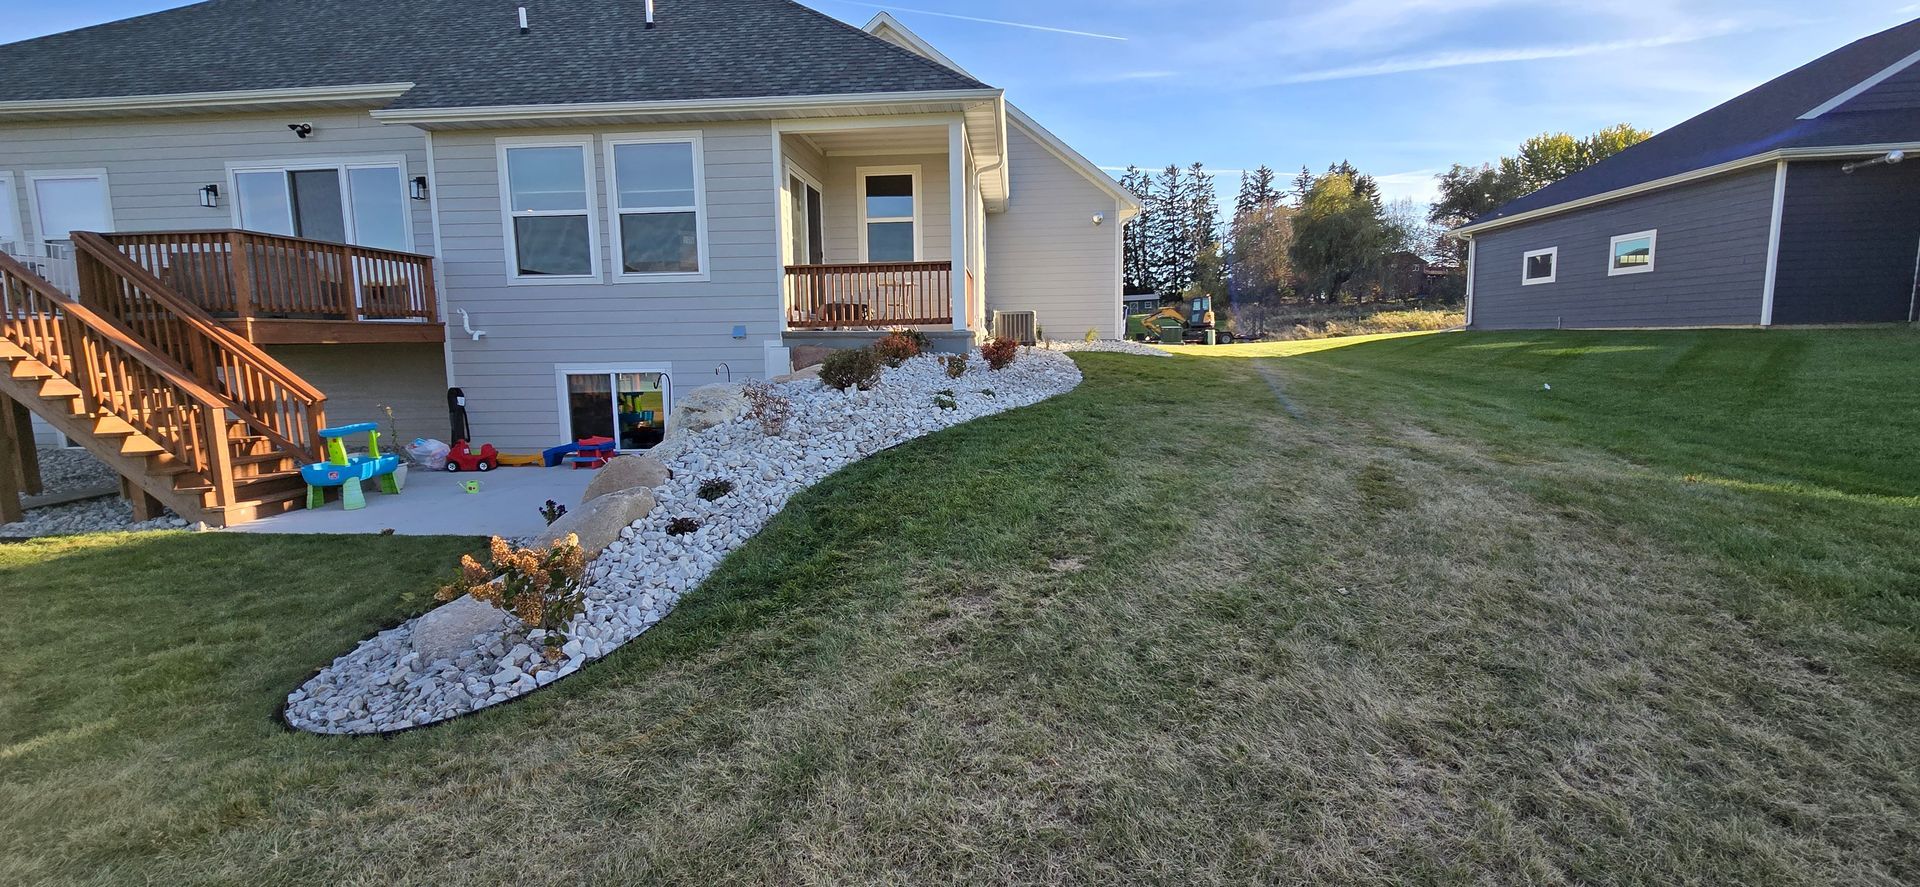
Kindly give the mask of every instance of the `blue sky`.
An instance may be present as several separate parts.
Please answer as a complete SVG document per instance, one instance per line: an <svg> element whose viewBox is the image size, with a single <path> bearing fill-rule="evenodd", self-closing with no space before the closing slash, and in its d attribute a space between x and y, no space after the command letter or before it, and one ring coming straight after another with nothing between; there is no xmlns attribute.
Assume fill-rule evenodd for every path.
<svg viewBox="0 0 1920 887"><path fill-rule="evenodd" d="M835 0L804 0L808 5L858 25L883 7L985 81L1006 88L1010 99L1104 167L1200 162L1219 171L1229 194L1239 170L1266 163L1286 174L1304 164L1317 170L1343 158L1379 178L1389 196L1429 197L1433 176L1454 162L1488 161L1542 130L1584 133L1618 122L1661 129L1852 40L1920 15L1920 4L1893 0L1636 0L1595 4L1589 0L1161 0L912 0L905 6ZM44 34L184 4L175 0L29 0L9 13L9 39ZM676 0L657 0L664 16Z"/></svg>

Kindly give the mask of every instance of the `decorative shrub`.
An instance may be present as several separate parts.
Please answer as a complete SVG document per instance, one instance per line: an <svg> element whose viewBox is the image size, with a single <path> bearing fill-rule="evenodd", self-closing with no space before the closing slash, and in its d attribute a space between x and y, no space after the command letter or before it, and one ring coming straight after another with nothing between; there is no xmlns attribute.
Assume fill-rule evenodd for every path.
<svg viewBox="0 0 1920 887"><path fill-rule="evenodd" d="M956 379L962 377L968 368L968 358L966 354L945 355L941 359L941 363L948 378Z"/></svg>
<svg viewBox="0 0 1920 887"><path fill-rule="evenodd" d="M951 410L957 408L957 402L955 399L955 394L951 389L947 389L936 392L933 398L934 405L944 410Z"/></svg>
<svg viewBox="0 0 1920 887"><path fill-rule="evenodd" d="M676 517L669 521L665 531L670 535L685 535L697 531L701 525L698 520L690 517Z"/></svg>
<svg viewBox="0 0 1920 887"><path fill-rule="evenodd" d="M567 506L549 498L540 508L540 513L549 526L565 515L568 511Z"/></svg>
<svg viewBox="0 0 1920 887"><path fill-rule="evenodd" d="M714 501L726 495L735 489L734 482L718 478L711 478L701 482L696 493L701 498L708 501Z"/></svg>
<svg viewBox="0 0 1920 887"><path fill-rule="evenodd" d="M515 548L499 536L490 539L489 564L483 565L471 555L462 556L459 572L453 582L440 588L435 598L447 602L464 595L486 602L519 618L526 626L545 630L546 654L550 660L557 657L559 646L565 642L564 630L570 620L584 610L584 596L580 587L585 571L585 558L576 535L570 533L543 552L528 548Z"/></svg>
<svg viewBox="0 0 1920 887"><path fill-rule="evenodd" d="M995 392L991 389L982 389L979 393L984 396L989 397L995 397Z"/></svg>
<svg viewBox="0 0 1920 887"><path fill-rule="evenodd" d="M749 404L745 415L757 423L766 436L775 437L783 433L792 414L791 401L779 394L774 385L758 380L752 380L743 385L743 395Z"/></svg>
<svg viewBox="0 0 1920 887"><path fill-rule="evenodd" d="M981 346L980 350L983 358L992 370L1000 370L1014 362L1018 352L1018 344L1015 340L1004 337L996 337Z"/></svg>
<svg viewBox="0 0 1920 887"><path fill-rule="evenodd" d="M909 359L921 353L929 344L925 336L916 331L904 329L891 331L875 343L873 349L888 366L897 367Z"/></svg>
<svg viewBox="0 0 1920 887"><path fill-rule="evenodd" d="M862 390L870 390L879 377L882 362L880 356L872 349L854 349L837 351L827 356L821 363L820 378L823 383L841 391L855 386Z"/></svg>
<svg viewBox="0 0 1920 887"><path fill-rule="evenodd" d="M1083 337L1083 341L1089 345L1097 341L1099 337L1097 328L1089 328Z"/></svg>

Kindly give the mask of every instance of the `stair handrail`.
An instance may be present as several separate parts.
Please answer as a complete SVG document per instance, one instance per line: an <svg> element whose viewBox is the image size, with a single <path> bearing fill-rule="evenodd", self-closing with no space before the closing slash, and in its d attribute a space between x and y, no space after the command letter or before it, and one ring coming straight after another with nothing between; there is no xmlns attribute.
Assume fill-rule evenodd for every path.
<svg viewBox="0 0 1920 887"><path fill-rule="evenodd" d="M149 349L121 325L74 300L11 256L0 252L0 335L76 387L88 415L109 415L123 421L211 482L221 505L234 501L232 455L228 449L229 407L221 396L204 386L173 361ZM136 373L147 373L184 394L186 403L169 403L156 385L127 378ZM105 380L129 382L121 396L103 397ZM151 421L156 412L178 413L177 429ZM134 367L113 362L116 355L132 360ZM44 310L33 304L36 300L48 303ZM58 342L60 347L44 347L46 342Z"/></svg>
<svg viewBox="0 0 1920 887"><path fill-rule="evenodd" d="M325 425L325 395L288 368L175 291L144 266L123 254L99 233L72 232L83 304L122 323L123 329L152 350L170 357L209 390L223 391L222 402L249 425L283 447L319 458L324 444L316 432ZM134 294L94 274L88 263L134 287ZM269 390L258 392L258 381L267 381ZM261 417L262 406L276 421Z"/></svg>

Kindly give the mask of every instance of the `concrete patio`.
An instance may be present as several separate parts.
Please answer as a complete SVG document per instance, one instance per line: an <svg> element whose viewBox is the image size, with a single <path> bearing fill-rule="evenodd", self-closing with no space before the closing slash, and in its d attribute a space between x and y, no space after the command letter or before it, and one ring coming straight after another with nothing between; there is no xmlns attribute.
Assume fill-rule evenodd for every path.
<svg viewBox="0 0 1920 887"><path fill-rule="evenodd" d="M445 535L525 537L537 534L547 526L538 509L549 499L576 508L595 471L562 468L504 467L486 473L410 471L400 495L381 495L373 482L365 485L366 508L347 512L336 499L315 510L298 509L231 528L225 532L282 534L371 534L389 530L401 535ZM479 493L465 493L463 483L474 480L481 482Z"/></svg>

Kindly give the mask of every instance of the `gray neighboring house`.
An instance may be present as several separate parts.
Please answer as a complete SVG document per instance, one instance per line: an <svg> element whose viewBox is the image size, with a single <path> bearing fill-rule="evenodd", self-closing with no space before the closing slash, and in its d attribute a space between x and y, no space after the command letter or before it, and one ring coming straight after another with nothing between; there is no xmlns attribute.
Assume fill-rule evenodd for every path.
<svg viewBox="0 0 1920 887"><path fill-rule="evenodd" d="M657 442L676 395L703 384L788 373L793 346L853 341L886 327L915 326L954 346L986 335L998 314L1029 311L1055 337L1121 336L1121 229L1140 207L1109 175L884 13L861 30L786 0L672 0L620 2L413 0L215 0L0 47L0 247L55 280L71 273L71 232L112 232L112 242L326 395L329 421L381 420L392 406L402 438L447 435L446 388L463 388L476 438L522 453L597 433L637 450ZM346 281L320 242L354 246L353 263L388 262L398 272ZM237 296L239 273L208 257L253 254L253 297ZM305 252L295 268L262 269L256 258Z"/></svg>
<svg viewBox="0 0 1920 887"><path fill-rule="evenodd" d="M1468 325L1477 329L1717 327L1914 322L1920 265L1920 143L1920 19L1849 44L1570 177L1513 202L1453 232L1469 241Z"/></svg>

